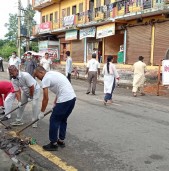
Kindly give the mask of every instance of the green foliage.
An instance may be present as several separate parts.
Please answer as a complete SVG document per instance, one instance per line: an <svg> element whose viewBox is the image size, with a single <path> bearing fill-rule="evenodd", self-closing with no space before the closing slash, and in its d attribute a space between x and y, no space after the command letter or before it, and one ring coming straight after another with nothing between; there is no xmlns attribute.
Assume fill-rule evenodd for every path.
<svg viewBox="0 0 169 171"><path fill-rule="evenodd" d="M0 55L4 58L8 59L9 56L11 56L12 52L15 51L17 52L17 49L14 43L15 42L7 42L9 43L5 43L0 49Z"/></svg>
<svg viewBox="0 0 169 171"><path fill-rule="evenodd" d="M38 46L38 42L31 42L31 47L32 51L38 52L39 50Z"/></svg>

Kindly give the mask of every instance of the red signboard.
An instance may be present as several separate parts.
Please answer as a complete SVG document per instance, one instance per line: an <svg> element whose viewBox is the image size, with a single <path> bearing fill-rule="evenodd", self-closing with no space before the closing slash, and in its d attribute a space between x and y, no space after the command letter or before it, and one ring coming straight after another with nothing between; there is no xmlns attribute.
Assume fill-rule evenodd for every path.
<svg viewBox="0 0 169 171"><path fill-rule="evenodd" d="M51 30L51 24L52 26L51 22L46 22L39 25L39 30L40 34L42 32L47 32Z"/></svg>

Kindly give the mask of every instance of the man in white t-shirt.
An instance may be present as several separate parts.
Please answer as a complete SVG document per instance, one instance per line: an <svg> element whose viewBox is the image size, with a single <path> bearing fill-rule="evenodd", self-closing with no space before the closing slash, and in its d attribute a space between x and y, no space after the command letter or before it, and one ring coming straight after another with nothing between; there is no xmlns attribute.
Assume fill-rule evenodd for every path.
<svg viewBox="0 0 169 171"><path fill-rule="evenodd" d="M48 145L44 145L42 149L49 151L53 151L57 150L58 146L63 147L65 147L64 138L65 140L67 124L67 120L73 109L75 105L76 97L74 90L72 86L66 77L62 74L58 72L51 71L47 72L46 71L42 66L38 66L35 70L34 72L34 76L38 78L38 79L42 81L43 94L43 98L42 102L41 111L38 117L40 119L44 117L44 113L48 104L49 97L48 93L48 89L52 91L56 96L55 100L54 101L54 105L52 113L50 117L50 121L49 136L50 142Z"/></svg>
<svg viewBox="0 0 169 171"><path fill-rule="evenodd" d="M9 66L13 65L19 70L20 70L21 62L20 58L18 57L17 56L15 50L14 52L13 50L12 55L9 59L8 67L11 67ZM10 79L11 81L11 78L9 75Z"/></svg>
<svg viewBox="0 0 169 171"><path fill-rule="evenodd" d="M52 62L50 58L49 59L49 55L46 51L45 56L45 57L41 59L40 63L41 67L42 65L43 67L46 71L50 71L51 69Z"/></svg>
<svg viewBox="0 0 169 171"><path fill-rule="evenodd" d="M96 87L97 79L97 75L99 78L100 72L100 64L96 59L96 55L94 52L92 55L92 59L89 60L87 64L86 75L88 74L88 84L89 82L88 88L86 94L89 94L91 90L91 84L93 81L92 90L92 94L95 95Z"/></svg>
<svg viewBox="0 0 169 171"><path fill-rule="evenodd" d="M28 73L26 72L19 72L19 70L13 65L12 65L8 68L11 78L12 76L12 81L17 100L18 100L18 104L19 110L17 114L17 117L15 122L11 123L13 126L17 126L25 124L22 122L23 114L24 110L26 105L22 106L21 104L28 102L31 102L32 104L32 121L36 120L38 117L39 111L38 106L40 95L40 87L36 80ZM36 123L32 125L33 128L37 127L37 123ZM23 93L22 94L22 99L21 96L21 89Z"/></svg>

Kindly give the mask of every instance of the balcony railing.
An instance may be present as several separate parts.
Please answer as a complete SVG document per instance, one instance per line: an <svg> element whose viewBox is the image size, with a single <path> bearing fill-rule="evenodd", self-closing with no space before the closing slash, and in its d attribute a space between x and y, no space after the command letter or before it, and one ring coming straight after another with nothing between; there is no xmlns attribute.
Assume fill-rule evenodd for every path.
<svg viewBox="0 0 169 171"><path fill-rule="evenodd" d="M136 6L136 4L131 5L126 8L126 6L123 6L119 8L118 6L115 7L110 10L99 10L97 9L89 10L85 12L79 13L75 15L68 16L54 21L43 23L40 25L35 26L33 30L33 35L49 32L53 31L70 29L76 27L80 27L83 25L89 25L93 23L93 25L96 23L100 23L100 22L115 19L119 19L119 18L123 19L123 18L135 15L139 15L144 13L144 14L148 13L148 14L152 12L153 13L154 11L161 12L161 9L169 9L169 0L165 0L167 1L164 3L157 3L153 4L153 8L151 3L147 1L147 4L144 4L140 6Z"/></svg>

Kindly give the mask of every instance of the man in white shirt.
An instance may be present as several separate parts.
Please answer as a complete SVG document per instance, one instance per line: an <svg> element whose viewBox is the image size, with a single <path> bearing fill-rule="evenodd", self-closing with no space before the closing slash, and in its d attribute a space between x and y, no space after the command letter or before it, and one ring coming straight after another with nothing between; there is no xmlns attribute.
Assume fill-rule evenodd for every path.
<svg viewBox="0 0 169 171"><path fill-rule="evenodd" d="M65 147L64 138L65 140L67 124L67 120L73 109L75 105L76 97L74 90L72 86L66 77L62 74L58 72L51 71L47 72L46 71L42 66L38 66L35 70L34 74L38 79L42 81L43 94L43 98L42 102L41 111L38 117L40 119L44 117L44 113L48 104L49 97L48 93L48 89L52 91L56 96L55 100L54 101L54 105L52 113L50 117L50 121L49 136L50 142L48 145L44 145L42 149L49 151L53 151L57 150L58 146L63 147Z"/></svg>
<svg viewBox="0 0 169 171"><path fill-rule="evenodd" d="M72 67L72 58L70 56L70 51L66 51L66 66L65 70L66 76L71 83L71 79Z"/></svg>
<svg viewBox="0 0 169 171"><path fill-rule="evenodd" d="M145 95L144 90L145 75L146 69L146 65L143 61L144 57L143 56L139 56L139 57L138 61L134 63L133 68L134 73L133 80L133 90L132 88L133 96L135 97L137 96L137 92L139 89L141 96L144 96Z"/></svg>
<svg viewBox="0 0 169 171"><path fill-rule="evenodd" d="M11 123L11 125L16 126L23 125L24 123L22 122L23 114L24 110L26 105L22 106L20 105L27 102L31 102L32 104L32 112L33 116L32 117L32 121L36 120L38 118L38 114L39 112L38 107L40 95L40 87L36 80L28 73L26 72L19 72L19 70L13 65L12 65L8 68L11 78L12 76L12 81L17 100L18 100L18 104L19 110L17 114L17 117L15 122ZM33 126L33 127L37 127L37 123L36 122ZM21 93L20 88L22 91L22 99L21 97Z"/></svg>
<svg viewBox="0 0 169 171"><path fill-rule="evenodd" d="M9 65L7 66L15 65L18 70L20 70L21 61L19 57L18 58L15 51L11 53L13 54L12 55L9 60Z"/></svg>
<svg viewBox="0 0 169 171"><path fill-rule="evenodd" d="M49 59L49 55L46 51L45 56L45 57L41 59L40 63L41 67L42 65L43 67L46 71L50 71L51 69L52 62L50 58Z"/></svg>
<svg viewBox="0 0 169 171"><path fill-rule="evenodd" d="M8 67L12 65L13 65L19 70L20 70L21 62L20 58L18 57L17 56L15 50L14 52L13 50L12 55L9 60ZM9 75L10 79L11 81L11 78Z"/></svg>
<svg viewBox="0 0 169 171"><path fill-rule="evenodd" d="M92 59L88 61L87 65L86 74L87 75L88 73L88 84L89 82L88 88L86 94L89 94L91 90L91 84L93 81L92 90L92 94L95 95L96 87L97 79L97 75L99 78L100 72L100 64L96 59L96 55L94 52L92 55Z"/></svg>

